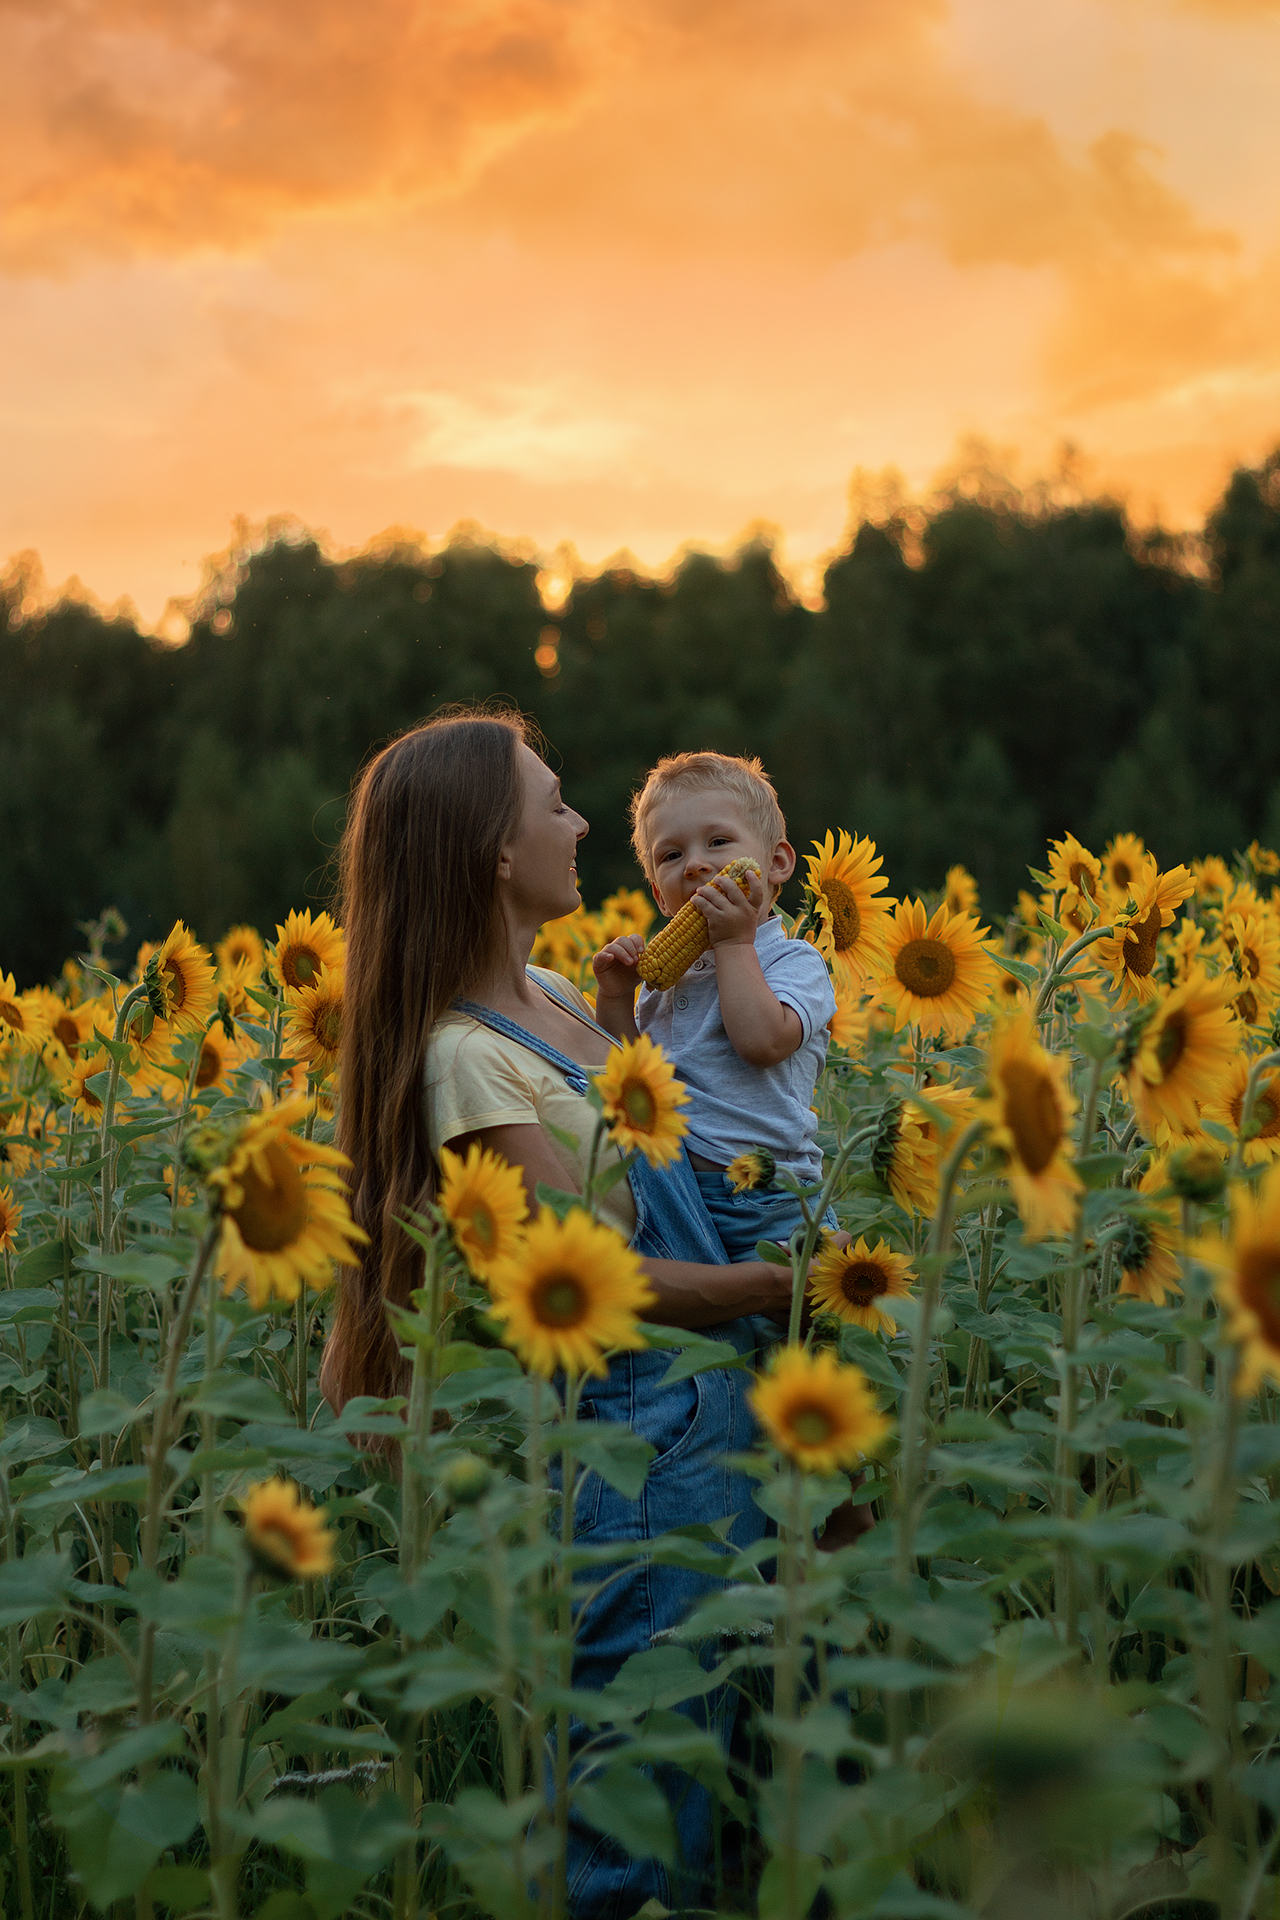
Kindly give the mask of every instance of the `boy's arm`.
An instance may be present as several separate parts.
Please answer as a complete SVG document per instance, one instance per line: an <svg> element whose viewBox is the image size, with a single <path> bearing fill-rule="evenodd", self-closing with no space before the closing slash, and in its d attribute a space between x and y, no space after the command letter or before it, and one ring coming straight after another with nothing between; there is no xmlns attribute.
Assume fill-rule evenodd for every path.
<svg viewBox="0 0 1280 1920"><path fill-rule="evenodd" d="M724 888L711 881L694 896L706 917L715 960L722 1021L733 1048L746 1063L760 1068L775 1065L790 1057L802 1044L804 1033L799 1015L776 998L765 979L754 944L764 894L759 875L749 874L750 895L744 895L736 882L729 881Z"/></svg>
<svg viewBox="0 0 1280 1920"><path fill-rule="evenodd" d="M636 966L645 942L637 936L625 935L608 944L594 957L592 965L597 983L596 1014L597 1023L618 1040L635 1040L639 1035L633 1011L638 981Z"/></svg>

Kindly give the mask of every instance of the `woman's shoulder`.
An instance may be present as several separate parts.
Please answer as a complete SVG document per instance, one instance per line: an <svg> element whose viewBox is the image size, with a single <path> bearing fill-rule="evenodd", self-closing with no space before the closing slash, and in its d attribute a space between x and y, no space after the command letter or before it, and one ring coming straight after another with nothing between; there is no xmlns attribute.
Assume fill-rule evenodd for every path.
<svg viewBox="0 0 1280 1920"><path fill-rule="evenodd" d="M550 969L531 965L527 969L528 974L549 993L565 1002L575 1011L591 1022L597 1025L594 1004L580 989L562 975Z"/></svg>

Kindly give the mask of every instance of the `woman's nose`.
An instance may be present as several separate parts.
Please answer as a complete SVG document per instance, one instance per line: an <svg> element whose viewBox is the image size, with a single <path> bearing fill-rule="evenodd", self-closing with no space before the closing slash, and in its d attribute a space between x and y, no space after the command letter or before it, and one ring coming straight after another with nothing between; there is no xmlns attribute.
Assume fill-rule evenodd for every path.
<svg viewBox="0 0 1280 1920"><path fill-rule="evenodd" d="M589 822L582 816L574 815L577 822L575 831L576 839L580 840L586 836L589 832Z"/></svg>

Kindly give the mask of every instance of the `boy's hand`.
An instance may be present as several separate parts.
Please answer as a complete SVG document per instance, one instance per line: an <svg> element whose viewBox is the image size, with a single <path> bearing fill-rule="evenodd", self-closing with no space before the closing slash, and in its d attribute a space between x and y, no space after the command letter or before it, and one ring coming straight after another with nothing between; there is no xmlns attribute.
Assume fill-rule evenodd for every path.
<svg viewBox="0 0 1280 1920"><path fill-rule="evenodd" d="M634 997L637 984L636 966L645 944L638 935L623 935L608 944L595 955L592 961L592 969L597 981L599 995L612 998Z"/></svg>
<svg viewBox="0 0 1280 1920"><path fill-rule="evenodd" d="M707 921L711 946L738 945L753 946L758 929L760 911L766 900L762 881L758 872L749 871L743 875L749 890L745 895L737 880L717 876L699 888L692 897Z"/></svg>

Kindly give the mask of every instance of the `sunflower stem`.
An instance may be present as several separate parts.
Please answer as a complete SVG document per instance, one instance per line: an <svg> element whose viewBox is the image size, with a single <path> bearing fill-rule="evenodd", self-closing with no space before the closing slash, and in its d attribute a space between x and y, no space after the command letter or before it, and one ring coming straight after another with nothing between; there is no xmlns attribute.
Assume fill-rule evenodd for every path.
<svg viewBox="0 0 1280 1920"><path fill-rule="evenodd" d="M1068 963L1089 946L1102 937L1115 934L1117 930L1112 924L1092 927L1065 948L1056 948L1039 990L1034 1008L1033 1017L1037 1025L1044 1016L1044 1009L1051 1000L1053 991L1063 980Z"/></svg>
<svg viewBox="0 0 1280 1920"><path fill-rule="evenodd" d="M799 1600L802 1583L801 1544L804 1533L804 1486L801 1471L793 1465L789 1470L787 1522L783 1530L782 1567L786 1604L775 1624L775 1707L778 1722L786 1729L772 1741L776 1767L782 1774L784 1789L781 1850L784 1876L783 1903L786 1920L803 1920L800 1889L798 1840L800 1804L801 1750L795 1736L794 1724L798 1710L800 1633Z"/></svg>
<svg viewBox="0 0 1280 1920"><path fill-rule="evenodd" d="M148 1482L141 1534L141 1565L146 1571L154 1573L158 1557L160 1525L165 1504L165 1482L168 1452L174 1436L174 1412L178 1402L177 1377L197 1298L220 1234L221 1219L215 1214L204 1236L171 1324L160 1401L153 1419L148 1452ZM145 1726L152 1718L152 1682L156 1625L149 1619L143 1625L139 1641L138 1666L138 1721Z"/></svg>
<svg viewBox="0 0 1280 1920"><path fill-rule="evenodd" d="M841 1148L835 1158L807 1224L801 1240L794 1234L791 1248L792 1272L792 1293L787 1340L789 1346L798 1346L808 1269L823 1229L822 1222L846 1165L857 1147L876 1134L878 1123L855 1133Z"/></svg>
<svg viewBox="0 0 1280 1920"><path fill-rule="evenodd" d="M120 1058L113 1051L100 1126L100 1153L101 1161L99 1211L100 1244L104 1257L111 1253L114 1241L114 1185L119 1146L111 1141L111 1132L120 1079ZM98 1351L96 1385L100 1390L109 1387L110 1347L109 1339L113 1289L110 1276L101 1272L98 1277ZM124 1041L136 1009L147 997L146 983L140 983L125 996L116 1020L112 1041L118 1044ZM104 1465L110 1445L109 1438L105 1433L100 1444Z"/></svg>
<svg viewBox="0 0 1280 1920"><path fill-rule="evenodd" d="M922 1504L931 1442L924 1423L928 1384L932 1324L941 1292L941 1283L952 1232L955 1187L964 1158L984 1130L985 1122L977 1119L965 1128L941 1169L938 1201L931 1229L928 1257L923 1264L919 1319L913 1346L906 1401L900 1429L899 1462L900 1488L898 1529L895 1556L895 1583L901 1592L908 1592L914 1554L914 1538ZM905 1764L907 1729L904 1695L895 1692L888 1696L888 1715L893 1765ZM911 1637L895 1624L890 1640L894 1653L905 1657Z"/></svg>
<svg viewBox="0 0 1280 1920"><path fill-rule="evenodd" d="M1229 1344L1219 1354L1215 1385L1222 1410L1218 1454L1210 1489L1210 1523L1205 1548L1205 1583L1209 1605L1209 1635L1201 1673L1201 1704L1213 1746L1212 1799L1214 1819L1211 1843L1215 1865L1214 1884L1225 1896L1240 1873L1237 1844L1241 1823L1241 1808L1232 1778L1236 1743L1235 1706L1232 1692L1231 1617L1230 1607L1232 1576L1226 1545L1235 1510L1238 1491L1235 1469L1235 1453L1242 1399L1235 1389L1238 1349Z"/></svg>
<svg viewBox="0 0 1280 1920"><path fill-rule="evenodd" d="M560 1692L563 1697L571 1688L573 1649L572 1580L567 1560L572 1549L575 1497L575 1460L571 1444L566 1441L561 1451L560 1551L555 1566L557 1641ZM556 1704L554 1821L556 1845L552 1893L553 1920L563 1920L567 1910L567 1863L570 1765L569 1710L566 1704ZM574 1372L566 1376L564 1423L568 1429L576 1422L582 1378Z"/></svg>

